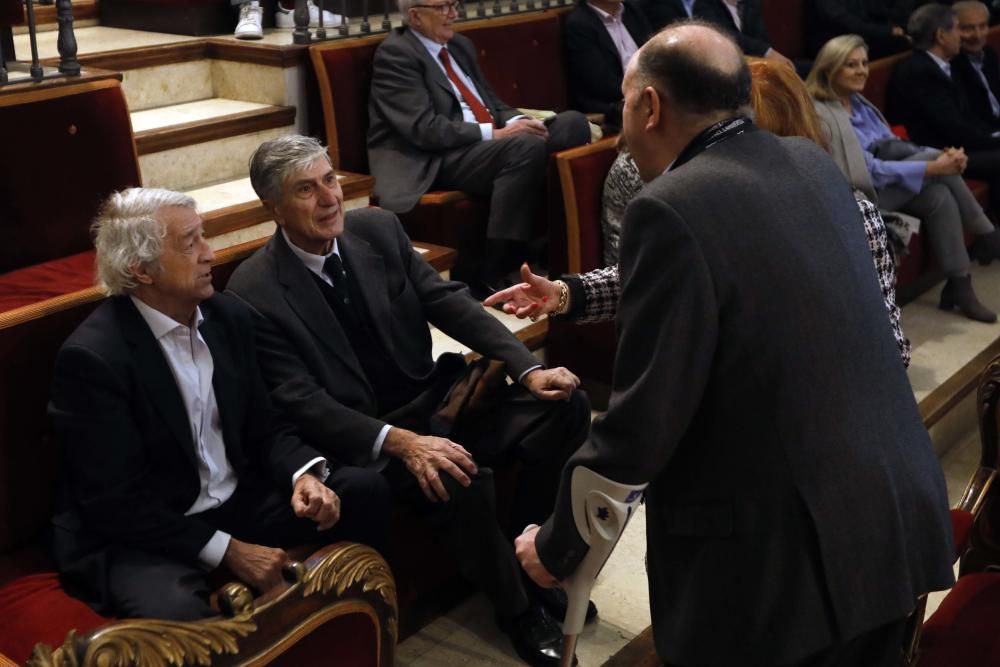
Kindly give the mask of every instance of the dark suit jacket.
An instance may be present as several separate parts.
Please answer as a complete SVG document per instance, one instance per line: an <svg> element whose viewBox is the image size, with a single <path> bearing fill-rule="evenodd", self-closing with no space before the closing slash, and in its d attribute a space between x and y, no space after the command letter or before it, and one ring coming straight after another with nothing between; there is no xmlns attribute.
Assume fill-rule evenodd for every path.
<svg viewBox="0 0 1000 667"><path fill-rule="evenodd" d="M622 99L621 85L624 72L618 51L607 30L596 13L584 2L579 3L574 10L567 16L563 25L563 44L567 74L567 82L574 109L587 113L599 113L620 117L619 105ZM624 2L622 21L637 46L642 46L653 32L644 14L631 2Z"/></svg>
<svg viewBox="0 0 1000 667"><path fill-rule="evenodd" d="M993 115L987 92L978 73L966 53L962 52L951 61L952 73L952 78L962 91L969 110L980 122L994 130L1000 129L1000 119ZM995 96L1000 100L1000 64L996 51L987 45L984 52L983 72L990 88Z"/></svg>
<svg viewBox="0 0 1000 667"><path fill-rule="evenodd" d="M990 149L1000 147L1000 140L991 136L993 128L980 121L967 104L964 93L954 81L946 75L924 50L914 50L910 57L901 62L895 68L889 83L890 118L905 125L911 139L918 144L941 148L948 146L962 147L968 150Z"/></svg>
<svg viewBox="0 0 1000 667"><path fill-rule="evenodd" d="M679 20L685 20L689 18L681 0L639 0L639 7L645 15L653 30L657 31L669 24ZM702 7L705 3L714 0L695 0L692 13L695 18L703 14Z"/></svg>
<svg viewBox="0 0 1000 667"><path fill-rule="evenodd" d="M647 483L647 535L654 635L660 657L671 663L702 666L785 664L909 613L919 594L951 585L953 549L947 497L941 469L921 420L890 329L857 207L848 185L826 153L807 140L752 130L716 145L647 185L626 210L620 260L622 291L617 316L619 343L609 410L565 468L554 515L541 528L536 542L542 562L557 578L571 573L587 551L574 526L569 491L572 471L581 465L623 483Z"/></svg>
<svg viewBox="0 0 1000 667"><path fill-rule="evenodd" d="M759 0L743 0L741 11L742 28L737 28L732 16L722 0L707 0L698 7L700 11L698 17L722 27L730 32L746 55L757 56L763 56L771 47L770 40L761 10Z"/></svg>
<svg viewBox="0 0 1000 667"><path fill-rule="evenodd" d="M881 42L892 37L891 31L894 24L904 28L913 4L910 0L899 0L895 3L884 0L816 0L806 4L809 39L812 54L816 52L831 38L843 34L857 34L871 42Z"/></svg>
<svg viewBox="0 0 1000 667"><path fill-rule="evenodd" d="M447 77L409 28L403 27L393 30L379 46L374 56L369 107L368 155L370 168L375 179L375 193L381 206L396 212L408 212L431 186L440 168L441 153L481 142L479 124L464 122L460 104ZM453 59L471 79L499 128L519 113L498 98L478 66L475 48L468 38L457 34L446 45Z"/></svg>
<svg viewBox="0 0 1000 667"><path fill-rule="evenodd" d="M99 597L104 593L99 571L104 550L115 545L141 549L193 564L216 529L197 516L183 516L196 498L200 487L195 447L181 395L168 364L152 332L128 297L111 297L99 306L64 343L57 357L49 412L52 428L63 445L66 481L55 523L54 555L62 573L82 574ZM292 474L320 454L302 444L287 425L277 420L256 362L250 317L245 307L226 296L216 295L200 305L205 319L200 330L212 354L214 365L213 383L228 457L239 479L265 474L290 494Z"/></svg>
<svg viewBox="0 0 1000 667"><path fill-rule="evenodd" d="M377 417L377 399L345 334L308 269L291 250L279 231L267 244L239 266L227 285L230 291L253 308L258 355L274 401L297 426L307 441L343 463L368 464L375 439L385 423ZM442 280L436 271L414 250L395 216L385 210L365 209L347 213L345 230L337 239L350 278L360 289L381 345L406 376L421 383L430 379L434 371L428 322L481 354L505 361L513 378L538 363L531 353L474 299L463 284Z"/></svg>

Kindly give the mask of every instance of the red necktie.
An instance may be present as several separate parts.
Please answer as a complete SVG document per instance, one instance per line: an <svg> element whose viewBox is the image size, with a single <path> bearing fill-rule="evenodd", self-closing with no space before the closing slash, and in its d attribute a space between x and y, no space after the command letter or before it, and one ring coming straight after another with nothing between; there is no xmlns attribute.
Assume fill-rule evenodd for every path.
<svg viewBox="0 0 1000 667"><path fill-rule="evenodd" d="M450 55L446 48L442 48L439 53L439 57L442 62L448 77L460 93L463 99L471 110L477 122L482 123L493 124L493 118L487 109L462 81L457 75L451 63Z"/></svg>

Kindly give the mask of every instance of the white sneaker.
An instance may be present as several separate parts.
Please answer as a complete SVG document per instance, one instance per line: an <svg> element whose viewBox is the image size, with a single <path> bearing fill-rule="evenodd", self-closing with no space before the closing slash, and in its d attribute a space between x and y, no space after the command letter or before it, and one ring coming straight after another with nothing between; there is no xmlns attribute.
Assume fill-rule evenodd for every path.
<svg viewBox="0 0 1000 667"><path fill-rule="evenodd" d="M294 11L283 8L279 1L276 9L275 20L277 28L295 28L294 15ZM341 23L341 15L324 10L323 15L324 27L338 27ZM308 26L315 29L319 24L319 14L320 10L318 6L310 1L308 5L310 21Z"/></svg>
<svg viewBox="0 0 1000 667"><path fill-rule="evenodd" d="M246 2L240 5L240 12L238 22L234 34L237 39L260 39L263 37L262 24L262 9L257 1Z"/></svg>

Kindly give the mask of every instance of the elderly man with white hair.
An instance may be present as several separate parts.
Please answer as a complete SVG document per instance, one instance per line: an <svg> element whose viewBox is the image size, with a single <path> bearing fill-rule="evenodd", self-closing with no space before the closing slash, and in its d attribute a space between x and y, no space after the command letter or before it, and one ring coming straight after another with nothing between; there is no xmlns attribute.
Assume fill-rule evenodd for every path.
<svg viewBox="0 0 1000 667"><path fill-rule="evenodd" d="M283 548L298 544L350 540L381 546L387 534L388 498L386 485L379 474L359 468L329 469L326 458L303 443L274 413L257 365L250 318L244 307L227 296L214 294L211 270L213 254L203 235L202 221L191 197L166 190L134 188L110 195L95 223L98 277L110 295L65 342L57 357L49 413L54 432L64 446L65 482L54 520L53 552L66 588L102 613L120 616L190 620L212 615L207 575L220 566L261 592L279 583L287 555Z"/></svg>

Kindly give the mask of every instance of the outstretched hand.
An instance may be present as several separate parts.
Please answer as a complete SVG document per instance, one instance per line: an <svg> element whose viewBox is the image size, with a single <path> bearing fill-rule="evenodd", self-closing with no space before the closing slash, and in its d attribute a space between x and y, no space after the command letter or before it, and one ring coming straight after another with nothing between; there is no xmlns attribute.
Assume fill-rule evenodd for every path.
<svg viewBox="0 0 1000 667"><path fill-rule="evenodd" d="M497 304L503 304L503 311L516 316L521 319L529 317L534 320L541 316L553 313L558 306L560 290L556 283L532 272L527 263L523 263L520 270L521 276L523 282L497 292L491 295L482 302L486 306L493 306Z"/></svg>

